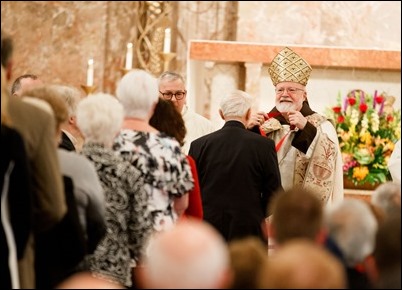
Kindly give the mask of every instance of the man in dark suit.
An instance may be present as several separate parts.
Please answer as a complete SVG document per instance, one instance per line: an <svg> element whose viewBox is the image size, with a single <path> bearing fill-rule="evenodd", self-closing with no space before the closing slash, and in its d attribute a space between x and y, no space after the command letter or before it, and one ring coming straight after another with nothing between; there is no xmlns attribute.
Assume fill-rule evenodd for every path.
<svg viewBox="0 0 402 290"><path fill-rule="evenodd" d="M71 86L63 85L55 85L54 87L58 92L58 97L60 97L67 106L69 116L67 122L61 124L62 133L61 140L58 147L70 151L81 151L84 139L76 123L76 112L77 106L83 97L82 93L76 88Z"/></svg>
<svg viewBox="0 0 402 290"><path fill-rule="evenodd" d="M245 128L251 114L252 98L247 93L238 90L223 98L220 104L219 112L226 124L219 130L194 140L191 144L189 154L195 159L199 175L204 213L204 219L215 227L227 241L252 235L264 238L262 230L262 223L267 215L266 211L267 205L274 192L282 189L280 175L274 141L270 139L253 134Z"/></svg>
<svg viewBox="0 0 402 290"><path fill-rule="evenodd" d="M73 143L64 131L62 131L61 142L59 144L59 148L62 148L68 151L76 151L75 147Z"/></svg>

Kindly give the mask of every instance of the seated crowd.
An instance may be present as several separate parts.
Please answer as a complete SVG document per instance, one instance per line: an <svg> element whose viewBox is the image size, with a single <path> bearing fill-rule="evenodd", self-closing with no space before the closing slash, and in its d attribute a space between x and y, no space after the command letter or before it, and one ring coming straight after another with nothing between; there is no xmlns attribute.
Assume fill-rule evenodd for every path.
<svg viewBox="0 0 402 290"><path fill-rule="evenodd" d="M135 69L126 73L118 83L116 94L96 93L85 96L74 86L45 83L35 73L12 78L12 40L2 32L1 105L2 143L7 151L2 156L2 257L2 288L113 289L303 289L401 289L401 190L399 182L388 181L376 188L370 201L354 198L340 198L344 193L337 192L333 202L327 203L331 198L316 189L297 186L284 189L274 141L248 129L253 122L251 96L239 89L223 97L218 111L225 122L222 128L216 128L203 117L198 116L187 107L184 79L176 73L166 71L157 79L145 70ZM287 94L292 87L280 92Z"/></svg>

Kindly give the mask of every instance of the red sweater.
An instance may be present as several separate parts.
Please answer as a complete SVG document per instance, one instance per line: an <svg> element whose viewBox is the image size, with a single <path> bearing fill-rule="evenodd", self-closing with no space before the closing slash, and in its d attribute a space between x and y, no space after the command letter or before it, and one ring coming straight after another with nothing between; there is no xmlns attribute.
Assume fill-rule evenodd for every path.
<svg viewBox="0 0 402 290"><path fill-rule="evenodd" d="M193 217L201 219L203 219L203 212L201 195L198 176L195 160L192 157L187 155L187 159L190 165L194 181L194 188L189 193L189 203L188 207L185 211L184 215L187 217Z"/></svg>

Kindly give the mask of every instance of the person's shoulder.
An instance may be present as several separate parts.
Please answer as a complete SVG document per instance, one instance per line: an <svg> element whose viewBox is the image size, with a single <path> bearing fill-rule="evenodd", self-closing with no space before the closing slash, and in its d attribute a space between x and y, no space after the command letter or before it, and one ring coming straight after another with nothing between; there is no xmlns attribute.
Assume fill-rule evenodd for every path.
<svg viewBox="0 0 402 290"><path fill-rule="evenodd" d="M78 153L74 151L69 151L63 148L57 148L58 154L60 157L67 158L70 160L73 160L82 163L88 164L92 164L85 156Z"/></svg>
<svg viewBox="0 0 402 290"><path fill-rule="evenodd" d="M212 132L205 135L199 137L195 139L190 143L192 144L201 144L212 138L213 138L220 133L218 131Z"/></svg>
<svg viewBox="0 0 402 290"><path fill-rule="evenodd" d="M271 145L275 145L275 143L273 139L261 135L256 133L249 130L245 130L246 133L248 138L258 144L264 144Z"/></svg>
<svg viewBox="0 0 402 290"><path fill-rule="evenodd" d="M5 144L7 144L11 146L11 147L15 147L16 145L20 145L20 144L24 145L24 141L25 142L21 134L16 130L11 127L10 127L3 125L1 127L2 141ZM15 148L10 148L13 149Z"/></svg>

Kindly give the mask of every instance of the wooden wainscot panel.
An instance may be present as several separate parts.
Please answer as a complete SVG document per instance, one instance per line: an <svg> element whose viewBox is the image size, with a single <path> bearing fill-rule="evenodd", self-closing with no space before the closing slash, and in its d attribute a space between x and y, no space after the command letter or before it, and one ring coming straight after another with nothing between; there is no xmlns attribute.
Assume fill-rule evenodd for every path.
<svg viewBox="0 0 402 290"><path fill-rule="evenodd" d="M399 71L401 70L401 51L372 50L368 49L337 48L325 47L318 47L296 46L289 45L290 48L299 54L313 67L348 69ZM229 41L191 41L189 51L190 60L225 62L234 62L259 63L268 64L284 46L235 42Z"/></svg>

